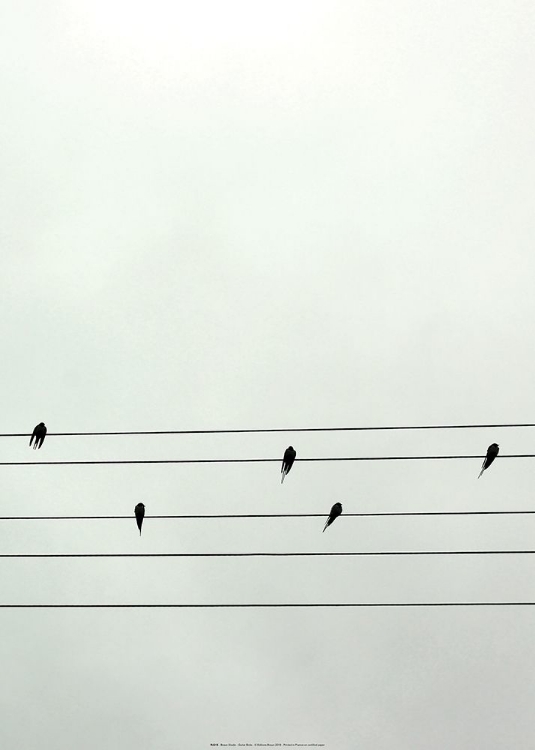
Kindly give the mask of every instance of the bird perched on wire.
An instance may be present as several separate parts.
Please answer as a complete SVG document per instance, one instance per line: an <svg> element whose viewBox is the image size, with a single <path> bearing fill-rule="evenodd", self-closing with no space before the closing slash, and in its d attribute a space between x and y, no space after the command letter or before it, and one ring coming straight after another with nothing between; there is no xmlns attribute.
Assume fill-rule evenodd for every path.
<svg viewBox="0 0 535 750"><path fill-rule="evenodd" d="M138 503L135 507L134 512L135 510L135 515L138 528L141 536L141 531L144 517L145 513L145 507L143 503Z"/></svg>
<svg viewBox="0 0 535 750"><path fill-rule="evenodd" d="M342 504L338 502L332 506L328 519L325 524L323 531L324 532L327 527L333 523L336 518L342 514Z"/></svg>
<svg viewBox="0 0 535 750"><path fill-rule="evenodd" d="M44 423L40 422L34 429L30 441L29 445L31 446L35 438L35 443L33 446L34 449L41 447L47 433L47 429Z"/></svg>
<svg viewBox="0 0 535 750"><path fill-rule="evenodd" d="M284 453L281 470L282 477L281 478L281 485L283 482L285 477L291 469L296 457L296 452L292 446L289 446Z"/></svg>
<svg viewBox="0 0 535 750"><path fill-rule="evenodd" d="M483 462L482 466L481 471L478 477L479 478L483 473L492 463L497 456L499 452L499 446L497 443L493 443L488 447L487 454Z"/></svg>

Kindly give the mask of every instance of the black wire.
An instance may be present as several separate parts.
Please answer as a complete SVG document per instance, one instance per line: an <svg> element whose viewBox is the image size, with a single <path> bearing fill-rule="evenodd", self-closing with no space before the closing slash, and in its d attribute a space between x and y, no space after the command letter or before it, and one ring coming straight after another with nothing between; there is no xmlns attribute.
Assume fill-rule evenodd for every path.
<svg viewBox="0 0 535 750"><path fill-rule="evenodd" d="M535 510L511 510L509 511L463 511L395 512L377 512L343 513L343 517L387 517L410 516L468 516L491 515L518 515L535 514ZM300 513L296 514L231 514L177 515L145 515L143 519L221 519L264 518L300 518L327 517L328 513ZM135 515L95 515L93 516L10 516L0 517L0 521L21 520L133 520Z"/></svg>
<svg viewBox="0 0 535 750"><path fill-rule="evenodd" d="M244 558L249 557L316 557L383 556L447 556L454 555L458 556L473 555L528 555L535 554L535 550L520 550L449 550L427 551L368 551L346 552L275 552L213 553L29 553L6 553L0 554L0 559L27 558L135 558L139 557L162 558L183 558L236 557Z"/></svg>
<svg viewBox="0 0 535 750"><path fill-rule="evenodd" d="M496 424L470 424L436 425L384 426L328 427L270 428L262 428L183 430L130 431L73 432L53 433L49 432L46 436L101 436L134 435L173 435L216 434L237 434L307 432L340 432L361 431L426 430L457 429L490 429L535 427L535 423L500 423ZM0 437L30 437L30 433L3 433Z"/></svg>
<svg viewBox="0 0 535 750"><path fill-rule="evenodd" d="M518 607L535 606L535 601L483 601L481 602L379 602L345 603L246 603L184 604L52 604L0 604L0 608L9 608L20 609L35 608L48 609L69 608L73 609L96 608L178 608L186 609L203 608L405 608L428 607Z"/></svg>
<svg viewBox="0 0 535 750"><path fill-rule="evenodd" d="M233 458L229 459L154 459L132 460L89 460L67 461L26 461L0 462L0 466L47 465L76 465L131 464L191 464L234 463L254 463L281 462L281 458ZM437 456L383 456L331 457L295 458L295 462L329 462L352 461L431 460L466 459L485 459L483 455L441 455ZM500 455L499 459L510 458L534 458L535 454L511 454L507 455Z"/></svg>

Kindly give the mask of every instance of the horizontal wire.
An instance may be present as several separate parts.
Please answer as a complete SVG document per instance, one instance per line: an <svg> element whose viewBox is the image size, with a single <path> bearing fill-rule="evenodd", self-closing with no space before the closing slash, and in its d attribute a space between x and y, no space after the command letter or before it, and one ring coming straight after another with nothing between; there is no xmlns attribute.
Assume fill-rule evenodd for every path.
<svg viewBox="0 0 535 750"><path fill-rule="evenodd" d="M233 463L267 463L272 462L281 463L282 458L232 458L228 459L163 459L97 460L51 461L0 461L0 466L47 465L101 465L106 464L110 465L125 464L209 464L216 463L220 464ZM365 456L296 458L295 462L322 462L367 461L394 461L429 460L484 459L485 455L440 455L436 456ZM499 456L500 459L513 458L535 458L535 454L509 454Z"/></svg>
<svg viewBox="0 0 535 750"><path fill-rule="evenodd" d="M0 604L0 608L26 609L30 608L53 609L63 608L76 609L101 608L160 608L179 608L183 609L206 608L392 608L445 607L520 607L535 606L535 601L483 601L481 602L369 602L347 603L238 603L178 604L171 603L167 604L30 604Z"/></svg>
<svg viewBox="0 0 535 750"><path fill-rule="evenodd" d="M425 516L469 516L492 515L518 515L535 514L535 510L509 510L507 511L437 511L391 512L376 512L342 513L343 517L382 517ZM145 515L143 520L178 519L233 519L262 518L300 518L327 517L329 513L295 513L293 514L218 514L172 515ZM0 521L24 520L133 520L135 515L106 515L76 516L63 515L59 516L0 516Z"/></svg>
<svg viewBox="0 0 535 750"><path fill-rule="evenodd" d="M309 557L390 556L445 556L454 555L458 556L475 555L530 555L535 554L535 550L458 550L406 551L373 551L339 552L275 552L213 553L66 553L0 553L0 559L27 558L139 558L182 558L233 557L245 558L250 557Z"/></svg>
<svg viewBox="0 0 535 750"><path fill-rule="evenodd" d="M192 430L161 430L139 431L111 431L89 432L48 432L46 436L107 436L130 435L175 435L216 434L243 434L266 433L319 432L381 431L464 429L534 428L535 423L498 423L496 424L465 424L431 425L378 426L321 427L275 428L208 429ZM0 437L30 437L30 433L0 433Z"/></svg>

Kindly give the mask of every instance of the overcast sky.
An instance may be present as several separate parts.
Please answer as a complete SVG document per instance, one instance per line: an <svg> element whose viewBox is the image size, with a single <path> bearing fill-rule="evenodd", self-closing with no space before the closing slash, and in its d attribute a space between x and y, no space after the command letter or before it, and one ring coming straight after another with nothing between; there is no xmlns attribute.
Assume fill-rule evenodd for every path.
<svg viewBox="0 0 535 750"><path fill-rule="evenodd" d="M2 432L28 433L42 420L51 432L523 422L535 421L534 286L534 9L522 0L269 1L22 0L4 5L0 33L0 125ZM0 610L1 746L21 750L203 750L213 743L318 743L331 750L491 750L535 747L533 612L530 608L288 609ZM133 516L134 504L144 502L147 514L325 513L339 500L347 512L533 509L533 461L499 458L478 482L480 461L296 463L282 487L277 463L233 464L2 467L1 515L133 515L131 520L0 521L0 548L3 553L136 552L260 552L534 548L535 524L531 516L340 518L322 535L322 518L146 520L140 539ZM528 556L422 557L3 559L0 603L235 603L535 601L532 559ZM191 436L47 437L41 451L30 451L27 438L1 438L1 461L280 457L291 443L300 457L463 454L482 455L495 440L503 454L535 452L534 430L488 430Z"/></svg>

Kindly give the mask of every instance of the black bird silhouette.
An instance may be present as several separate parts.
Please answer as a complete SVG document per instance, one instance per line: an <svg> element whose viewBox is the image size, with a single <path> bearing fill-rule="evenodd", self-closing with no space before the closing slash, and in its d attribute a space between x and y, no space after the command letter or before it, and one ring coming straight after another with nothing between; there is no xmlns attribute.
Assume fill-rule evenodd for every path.
<svg viewBox="0 0 535 750"><path fill-rule="evenodd" d="M34 429L30 441L29 445L31 446L35 438L35 443L33 446L34 449L41 447L47 433L47 429L44 423L40 422Z"/></svg>
<svg viewBox="0 0 535 750"><path fill-rule="evenodd" d="M328 519L325 524L323 531L324 532L327 527L333 523L336 518L342 514L342 505L339 501L332 506Z"/></svg>
<svg viewBox="0 0 535 750"><path fill-rule="evenodd" d="M487 454L483 462L481 471L478 477L479 478L483 473L492 463L497 456L499 452L499 446L497 443L493 443L488 447Z"/></svg>
<svg viewBox="0 0 535 750"><path fill-rule="evenodd" d="M145 507L143 503L138 503L135 507L135 515L138 528L141 536L141 530L144 517L145 513Z"/></svg>
<svg viewBox="0 0 535 750"><path fill-rule="evenodd" d="M296 457L296 452L292 446L289 446L284 453L281 470L282 477L281 478L281 485L283 482L285 477L291 469L293 464Z"/></svg>

